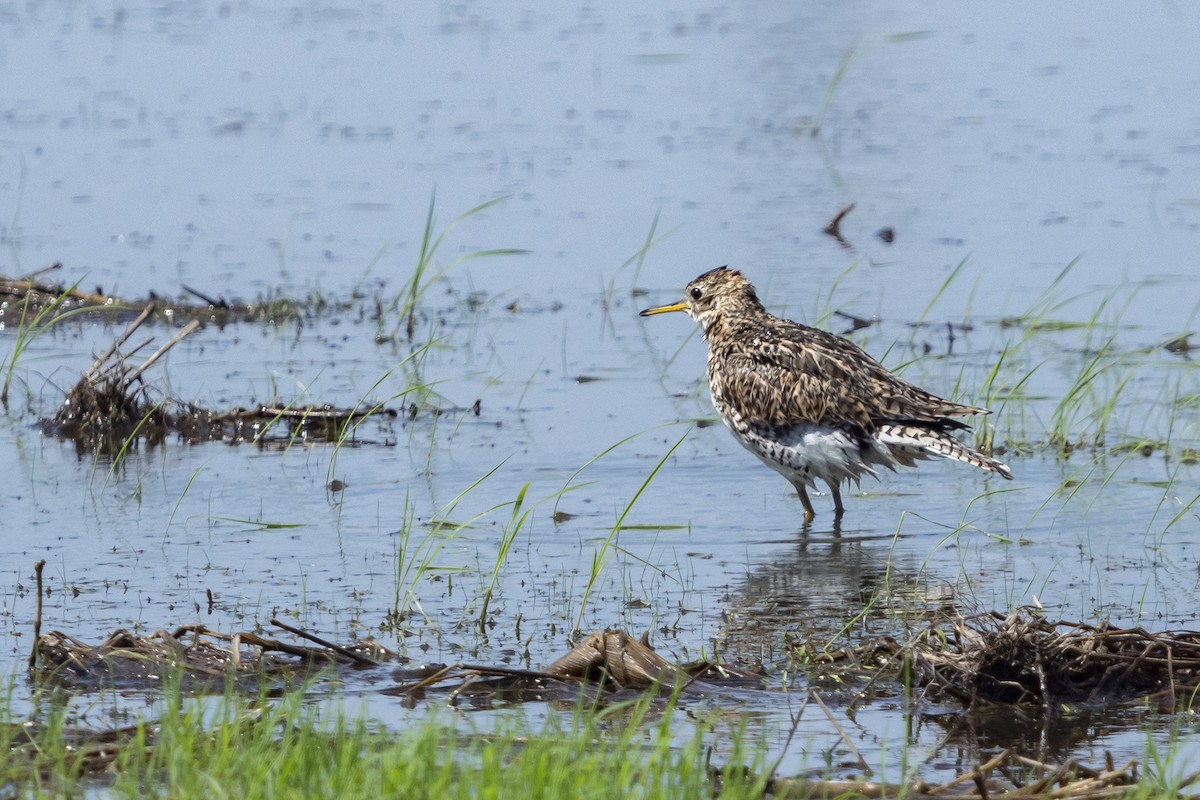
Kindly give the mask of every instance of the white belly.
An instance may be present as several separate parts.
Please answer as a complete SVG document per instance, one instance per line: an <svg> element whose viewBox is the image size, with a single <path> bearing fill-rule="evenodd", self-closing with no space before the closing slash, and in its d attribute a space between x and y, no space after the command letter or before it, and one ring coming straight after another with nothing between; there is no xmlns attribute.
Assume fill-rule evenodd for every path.
<svg viewBox="0 0 1200 800"><path fill-rule="evenodd" d="M901 464L886 445L874 438L864 446L857 437L842 428L812 424L795 425L785 431L758 431L738 424L738 420L725 420L737 440L766 464L793 483L813 486L816 478L837 485L845 481L858 482L863 474L876 475L874 466L882 466L893 469Z"/></svg>

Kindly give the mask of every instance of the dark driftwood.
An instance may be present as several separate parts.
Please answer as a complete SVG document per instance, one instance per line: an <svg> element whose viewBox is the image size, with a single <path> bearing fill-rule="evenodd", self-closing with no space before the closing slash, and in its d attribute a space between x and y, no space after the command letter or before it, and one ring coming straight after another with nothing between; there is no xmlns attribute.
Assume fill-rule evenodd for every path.
<svg viewBox="0 0 1200 800"><path fill-rule="evenodd" d="M273 617L270 624L313 642L327 649L337 653L363 666L376 666L378 661L363 655L355 650L331 642L303 630L284 623Z"/></svg>
<svg viewBox="0 0 1200 800"><path fill-rule="evenodd" d="M56 630L38 637L37 657L30 669L37 678L77 689L160 689L164 674L178 671L186 691L224 691L228 679L247 682L247 688L255 688L262 679L302 677L316 670L344 664L376 666L396 660L396 656L372 641L355 646L309 647L282 642L250 632L223 634L198 626L182 626L171 632L160 630L148 636L117 629L98 645L90 645Z"/></svg>

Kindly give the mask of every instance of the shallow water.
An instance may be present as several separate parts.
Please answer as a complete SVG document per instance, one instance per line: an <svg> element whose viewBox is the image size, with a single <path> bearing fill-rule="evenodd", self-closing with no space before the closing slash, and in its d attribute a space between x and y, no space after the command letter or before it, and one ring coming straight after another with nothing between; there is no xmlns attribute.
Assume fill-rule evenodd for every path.
<svg viewBox="0 0 1200 800"><path fill-rule="evenodd" d="M157 377L172 396L218 409L271 398L352 405L363 397L422 407L416 419L365 425L358 448L299 442L285 450L175 443L129 454L116 468L42 434L36 425L122 325L91 320L64 322L36 340L18 362L16 402L0 423L6 469L0 659L16 672L31 643L33 561L47 558L47 625L95 641L119 626L148 631L190 621L229 631L284 616L334 639L373 635L415 660L545 664L565 651L572 628L646 630L669 660L713 655L782 668L788 636L837 633L875 595L892 600L855 625L848 638L893 632L913 609L1005 610L1036 601L1053 617L1183 629L1197 626L1196 468L1180 457L1200 443L1195 362L1160 345L1196 325L1197 159L1195 12L1172 5L1083 15L1041 6L996 17L957 4L788 7L754 3L712 8L427 6L400 14L383 5L281 10L252 4L95 9L74 3L7 8L0 38L0 225L9 276L61 259L66 279L132 296L194 288L212 295L367 296L347 310L280 324L214 324L176 348ZM1018 479L1007 484L946 463L865 483L836 530L824 496L814 526L803 527L796 497L717 426L702 387L703 343L685 317L637 319L638 308L676 299L688 278L726 261L745 268L772 311L846 330L835 310L879 322L854 336L888 365L935 392L993 405L996 437ZM485 248L528 248L529 255L464 260L424 298L414 345L379 344L370 297L395 297L412 271L433 192L439 228L478 203L509 197L449 232L436 263ZM819 767L841 738L809 708L794 741L780 691L697 700L713 712L733 706L787 754L781 773ZM932 753L945 731L899 704L874 702L846 724L868 763L895 776L902 743ZM1164 721L1112 714L1085 740L1045 734L1061 754L1141 756L1147 727L1166 738ZM485 634L472 627L515 499L526 484L529 516L503 566ZM1116 397L1102 446L1060 457L1043 445L1055 426L1092 440L1107 398ZM1054 411L1104 344L1112 355L1064 421ZM372 714L397 725L414 712L361 687ZM656 465L683 438L627 515L612 548L608 536ZM820 230L849 201L844 247ZM5 309L0 355L12 353L13 308ZM982 388L999 360L997 385L1020 389L985 398ZM403 635L383 623L397 605L410 614ZM427 524L438 514L468 526L451 534ZM1166 441L1146 457L1119 444ZM414 347L433 340L428 352L389 373ZM583 604L596 554L605 568ZM956 767L944 752L929 767Z"/></svg>

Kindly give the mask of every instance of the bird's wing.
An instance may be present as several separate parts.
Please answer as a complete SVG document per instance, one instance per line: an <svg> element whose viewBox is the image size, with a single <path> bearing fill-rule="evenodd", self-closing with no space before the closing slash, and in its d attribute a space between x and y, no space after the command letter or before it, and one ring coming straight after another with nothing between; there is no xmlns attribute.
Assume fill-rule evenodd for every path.
<svg viewBox="0 0 1200 800"><path fill-rule="evenodd" d="M749 423L762 426L779 427L802 421L821 424L848 423L866 433L874 428L859 376L844 368L841 363L822 358L819 354L805 350L796 351L766 348L762 349L745 349L727 356L722 367L721 399Z"/></svg>
<svg viewBox="0 0 1200 800"><path fill-rule="evenodd" d="M722 399L750 423L775 426L804 421L821 424L849 424L865 434L884 422L897 421L929 422L945 427L962 426L947 417L986 413L985 410L946 401L891 374L855 344L818 329L801 328L802 336L743 339L739 348L717 357L723 376Z"/></svg>
<svg viewBox="0 0 1200 800"><path fill-rule="evenodd" d="M887 370L853 342L823 330L801 326L807 340L807 347L824 354L826 360L847 362L856 365L861 379L853 383L854 392L867 406L875 423L901 420L917 422L931 422L954 427L966 427L947 418L991 413L985 409L953 402L922 389Z"/></svg>

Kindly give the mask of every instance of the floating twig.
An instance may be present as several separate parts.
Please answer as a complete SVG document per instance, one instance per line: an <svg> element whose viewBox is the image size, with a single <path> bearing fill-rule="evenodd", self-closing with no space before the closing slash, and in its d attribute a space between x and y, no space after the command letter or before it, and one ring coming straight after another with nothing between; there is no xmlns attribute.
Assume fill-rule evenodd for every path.
<svg viewBox="0 0 1200 800"><path fill-rule="evenodd" d="M286 624L275 618L271 618L270 623L295 635L313 642L340 654L360 664L367 666L376 666L378 662L350 649L325 640L302 629Z"/></svg>
<svg viewBox="0 0 1200 800"><path fill-rule="evenodd" d="M839 210L823 230L824 233L834 238L844 247L850 247L849 242L842 235L840 231L840 225L843 219L855 208L856 204L851 202Z"/></svg>
<svg viewBox="0 0 1200 800"><path fill-rule="evenodd" d="M28 664L31 670L36 667L39 653L39 645L41 634L43 595L43 571L46 561L42 559L35 563L36 589L36 606L34 624L34 640Z"/></svg>
<svg viewBox="0 0 1200 800"><path fill-rule="evenodd" d="M110 346L105 352L94 361L91 367L84 371L82 379L89 379L151 315L156 307L152 301L145 307L141 313Z"/></svg>
<svg viewBox="0 0 1200 800"><path fill-rule="evenodd" d="M38 276L60 269L64 266L61 261L56 261L24 275L18 276L17 280L24 281L32 281Z"/></svg>
<svg viewBox="0 0 1200 800"><path fill-rule="evenodd" d="M127 386L134 382L138 377L176 344L199 328L201 324L198 320L192 320L179 331L144 362L125 377L124 382Z"/></svg>
<svg viewBox="0 0 1200 800"><path fill-rule="evenodd" d="M229 306L227 302L224 298L215 299L197 290L186 285L182 285L183 290L193 295L201 300L211 307L224 310L228 310Z"/></svg>

